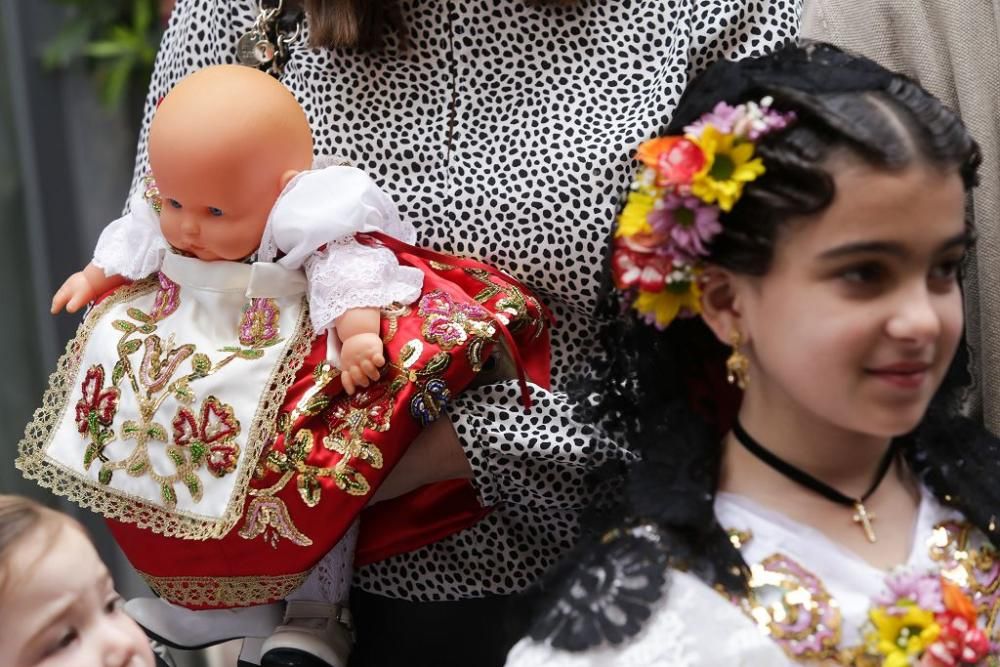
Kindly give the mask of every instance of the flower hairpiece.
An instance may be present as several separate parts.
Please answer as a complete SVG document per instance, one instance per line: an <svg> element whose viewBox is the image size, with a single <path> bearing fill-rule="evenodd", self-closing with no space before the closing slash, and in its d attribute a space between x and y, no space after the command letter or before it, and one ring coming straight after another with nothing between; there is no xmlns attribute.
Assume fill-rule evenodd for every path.
<svg viewBox="0 0 1000 667"><path fill-rule="evenodd" d="M684 135L659 137L640 144L636 156L641 164L629 191L626 203L618 218L612 258L613 275L616 286L629 294L632 305L646 321L663 330L678 316L691 316L700 313L700 291L697 281L710 242L723 229L719 214L731 211L742 195L744 186L766 172L762 160L755 156L756 141L766 134L786 127L795 118L793 113L782 113L771 109L772 99L768 97L758 102L750 102L734 106L721 102L686 128Z"/></svg>

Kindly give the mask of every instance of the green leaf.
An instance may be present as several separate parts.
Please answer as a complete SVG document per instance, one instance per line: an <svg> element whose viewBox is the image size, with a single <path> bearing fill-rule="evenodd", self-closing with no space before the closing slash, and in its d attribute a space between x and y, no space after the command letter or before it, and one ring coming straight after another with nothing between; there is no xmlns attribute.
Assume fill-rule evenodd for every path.
<svg viewBox="0 0 1000 667"><path fill-rule="evenodd" d="M149 324L154 322L153 318L141 310L137 308L132 307L127 310L127 314L133 319L146 324Z"/></svg>
<svg viewBox="0 0 1000 667"><path fill-rule="evenodd" d="M129 77L134 64L132 57L120 59L111 64L105 72L101 94L101 100L106 108L114 108L120 105L124 97Z"/></svg>
<svg viewBox="0 0 1000 667"><path fill-rule="evenodd" d="M130 333L135 332L137 328L135 324L126 320L116 320L112 322L112 327L116 329L125 333Z"/></svg>
<svg viewBox="0 0 1000 667"><path fill-rule="evenodd" d="M184 453L177 447L169 447L166 453L167 455L177 468L183 467L187 462Z"/></svg>
<svg viewBox="0 0 1000 667"><path fill-rule="evenodd" d="M419 373L421 375L437 374L444 371L449 366L451 359L450 355L446 352L441 351L437 353L429 360L425 366Z"/></svg>
<svg viewBox="0 0 1000 667"><path fill-rule="evenodd" d="M84 54L93 58L112 58L129 54L133 50L131 46L122 40L103 40L101 41L93 41L86 45L84 49Z"/></svg>
<svg viewBox="0 0 1000 667"><path fill-rule="evenodd" d="M175 506L177 500L176 493L172 485L168 483L163 483L161 486L161 495L164 502L167 507L171 508Z"/></svg>
<svg viewBox="0 0 1000 667"><path fill-rule="evenodd" d="M264 351L255 349L241 349L236 353L240 358L250 360L254 360L262 358L264 355Z"/></svg>
<svg viewBox="0 0 1000 667"><path fill-rule="evenodd" d="M302 410L303 413L308 416L313 416L321 412L328 407L331 401L330 397L323 393L317 393L308 400Z"/></svg>
<svg viewBox="0 0 1000 667"><path fill-rule="evenodd" d="M146 432L147 439L163 442L168 442L168 435L166 429L161 425L155 422L150 424Z"/></svg>
<svg viewBox="0 0 1000 667"><path fill-rule="evenodd" d="M99 449L97 445L91 442L88 446L84 454L83 461L84 470L88 470L91 465L96 457L98 453Z"/></svg>
<svg viewBox="0 0 1000 667"><path fill-rule="evenodd" d="M195 441L188 446L191 453L192 461L195 465L199 465L202 461L207 453L207 449L205 445L199 441Z"/></svg>
<svg viewBox="0 0 1000 667"><path fill-rule="evenodd" d="M151 334L157 330L157 326L154 324L144 324L139 328L139 332L143 334Z"/></svg>
<svg viewBox="0 0 1000 667"><path fill-rule="evenodd" d="M111 481L113 473L113 470L107 467L102 467L99 473L98 478L99 482L103 485L108 485Z"/></svg>
<svg viewBox="0 0 1000 667"><path fill-rule="evenodd" d="M212 363L210 359L206 354L200 353L193 355L191 363L194 372L201 376L207 375L212 370Z"/></svg>
<svg viewBox="0 0 1000 667"><path fill-rule="evenodd" d="M126 363L123 359L119 359L114 366L111 379L113 386L117 386L123 378L126 373Z"/></svg>
<svg viewBox="0 0 1000 667"><path fill-rule="evenodd" d="M144 460L133 464L127 468L127 472L130 476L137 477L141 476L147 471L148 467L148 462Z"/></svg>
<svg viewBox="0 0 1000 667"><path fill-rule="evenodd" d="M45 46L42 58L42 64L45 69L63 68L69 66L71 62L82 55L91 31L91 26L89 22L84 20L77 20L64 25L54 39Z"/></svg>
<svg viewBox="0 0 1000 667"><path fill-rule="evenodd" d="M193 402L196 398L194 393L191 389L190 386L186 380L180 380L174 385L173 392L176 399L182 403L189 404Z"/></svg>
<svg viewBox="0 0 1000 667"><path fill-rule="evenodd" d="M309 507L314 507L321 501L322 488L314 474L300 474L298 477L297 485L300 496L305 504Z"/></svg>
<svg viewBox="0 0 1000 667"><path fill-rule="evenodd" d="M142 346L142 342L138 339L134 339L125 342L121 347L121 351L127 356L133 354L139 350Z"/></svg>
<svg viewBox="0 0 1000 667"><path fill-rule="evenodd" d="M140 426L136 421L128 420L121 426L122 439L129 439L136 438L142 430Z"/></svg>
<svg viewBox="0 0 1000 667"><path fill-rule="evenodd" d="M185 485L188 489L194 501L200 501L202 497L202 487L200 479L193 473L186 476L183 481Z"/></svg>

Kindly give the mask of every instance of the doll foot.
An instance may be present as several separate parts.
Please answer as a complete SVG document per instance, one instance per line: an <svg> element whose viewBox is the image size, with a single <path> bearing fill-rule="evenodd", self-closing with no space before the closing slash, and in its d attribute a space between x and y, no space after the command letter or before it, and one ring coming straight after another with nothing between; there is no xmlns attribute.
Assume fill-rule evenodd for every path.
<svg viewBox="0 0 1000 667"><path fill-rule="evenodd" d="M280 603L235 609L193 610L171 604L159 598L135 598L125 603L124 611L142 627L148 636L169 647L190 650L199 649L233 639L245 637L263 637L269 635L282 619Z"/></svg>
<svg viewBox="0 0 1000 667"><path fill-rule="evenodd" d="M262 667L346 667L348 658L353 641L351 615L346 606L293 600L287 602L283 623L266 639L262 648Z"/></svg>

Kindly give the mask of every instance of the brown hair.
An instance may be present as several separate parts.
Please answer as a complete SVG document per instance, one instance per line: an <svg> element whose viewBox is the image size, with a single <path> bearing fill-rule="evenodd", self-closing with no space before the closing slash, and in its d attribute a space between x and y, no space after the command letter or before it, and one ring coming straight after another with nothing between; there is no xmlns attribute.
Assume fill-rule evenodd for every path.
<svg viewBox="0 0 1000 667"><path fill-rule="evenodd" d="M397 0L302 0L309 19L310 45L316 48L330 48L355 47L368 50L381 48L386 33L396 33L405 42L406 29ZM546 5L566 6L574 4L577 0L528 0L528 4L537 6Z"/></svg>
<svg viewBox="0 0 1000 667"><path fill-rule="evenodd" d="M0 594L5 587L10 559L16 546L36 531L43 528L53 535L63 524L82 528L79 524L70 518L22 496L0 494Z"/></svg>

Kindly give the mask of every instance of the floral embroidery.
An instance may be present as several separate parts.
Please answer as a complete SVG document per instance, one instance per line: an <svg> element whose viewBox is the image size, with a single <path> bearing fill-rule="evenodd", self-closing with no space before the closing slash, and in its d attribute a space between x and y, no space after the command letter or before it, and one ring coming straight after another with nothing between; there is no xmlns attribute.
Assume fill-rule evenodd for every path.
<svg viewBox="0 0 1000 667"><path fill-rule="evenodd" d="M280 537L286 539L299 546L312 546L312 540L298 530L294 525L288 513L288 509L280 499L269 496L259 496L253 498L246 512L246 521L244 527L238 532L241 537L251 540L259 536L263 536L266 543L276 549Z"/></svg>
<svg viewBox="0 0 1000 667"><path fill-rule="evenodd" d="M820 660L835 658L841 635L841 614L839 608L819 579L792 559L776 553L758 564L751 565L750 594L743 604L744 609L765 633L773 637L795 659Z"/></svg>
<svg viewBox="0 0 1000 667"><path fill-rule="evenodd" d="M198 419L185 407L179 409L172 423L175 446L188 448L192 462L197 463L204 461L207 468L214 476L221 478L235 470L240 449L235 440L240 431L240 425L234 414L232 407L221 403L216 397L210 396L204 401Z"/></svg>
<svg viewBox="0 0 1000 667"><path fill-rule="evenodd" d="M280 312L276 299L266 298L252 298L250 303L244 310L240 326L240 344L256 347L277 342Z"/></svg>
<svg viewBox="0 0 1000 667"><path fill-rule="evenodd" d="M157 278L160 286L158 291L154 298L154 303L149 315L155 321L161 321L176 311L180 304L180 286L168 278L163 272L159 272Z"/></svg>
<svg viewBox="0 0 1000 667"><path fill-rule="evenodd" d="M942 576L969 594L979 615L986 619L985 630L993 641L1000 641L1000 629L997 625L997 619L1000 614L1000 554L982 533L966 522L948 521L935 526L928 545L930 558L942 564Z"/></svg>
<svg viewBox="0 0 1000 667"><path fill-rule="evenodd" d="M190 344L169 349L164 356L162 341L156 334L148 336L143 342L144 354L140 365L139 376L139 383L150 392L159 392L174 375L178 366L195 352L195 346Z"/></svg>
<svg viewBox="0 0 1000 667"><path fill-rule="evenodd" d="M115 438L112 426L120 396L119 390L113 386L104 389L105 372L102 365L94 365L89 368L81 385L82 395L75 407L75 419L79 433L88 437L90 441L84 455L84 468L88 470L95 457L104 460L103 449Z"/></svg>

